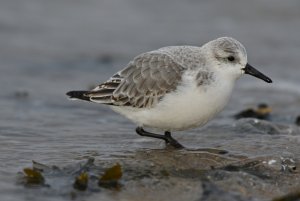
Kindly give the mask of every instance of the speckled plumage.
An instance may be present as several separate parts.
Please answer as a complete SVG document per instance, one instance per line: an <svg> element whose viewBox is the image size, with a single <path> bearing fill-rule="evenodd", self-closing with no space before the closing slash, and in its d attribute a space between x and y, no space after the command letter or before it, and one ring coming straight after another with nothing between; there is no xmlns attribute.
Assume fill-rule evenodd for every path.
<svg viewBox="0 0 300 201"><path fill-rule="evenodd" d="M188 46L170 46L142 54L134 58L127 66L127 67L116 74L106 82L100 85L87 94L91 99L91 101L99 102L119 106L128 106L140 108L152 108L162 99L164 95L175 90L180 82L181 82L183 73L187 70L192 70L198 73L196 77L194 78L198 80L198 85L208 84L211 77L212 79L212 73L208 73L203 69L198 71L196 67L203 66L204 60L199 59L199 52L202 50L198 47ZM105 103L101 101L105 99Z"/></svg>
<svg viewBox="0 0 300 201"><path fill-rule="evenodd" d="M210 120L224 108L230 97L235 82L245 71L243 70L247 63L247 56L246 51L242 44L232 38L226 37L222 37L204 44L202 47L188 46L175 46L165 47L138 55L122 70L118 72L105 82L90 91L80 92L80 95L73 95L77 92L70 92L69 96L98 103L106 104L110 105L113 110L125 116L140 126L156 128L166 131L181 130L203 125Z"/></svg>

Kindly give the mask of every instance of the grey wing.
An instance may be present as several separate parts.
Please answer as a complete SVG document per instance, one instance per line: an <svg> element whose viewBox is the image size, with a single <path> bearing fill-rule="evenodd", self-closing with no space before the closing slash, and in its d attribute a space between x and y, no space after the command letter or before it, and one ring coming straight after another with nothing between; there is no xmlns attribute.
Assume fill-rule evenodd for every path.
<svg viewBox="0 0 300 201"><path fill-rule="evenodd" d="M140 55L130 62L127 67L115 75L107 81L86 94L86 96L90 97L90 101L113 105L120 106L129 106L139 108L150 108L156 105L161 98L166 94L172 91L174 91L181 80L184 67L177 63L168 55L157 52L148 52Z"/></svg>

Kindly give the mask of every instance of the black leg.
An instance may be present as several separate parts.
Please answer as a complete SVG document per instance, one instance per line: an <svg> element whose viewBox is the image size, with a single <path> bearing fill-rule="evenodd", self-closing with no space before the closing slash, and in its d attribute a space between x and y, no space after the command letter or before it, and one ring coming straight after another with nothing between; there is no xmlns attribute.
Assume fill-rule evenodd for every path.
<svg viewBox="0 0 300 201"><path fill-rule="evenodd" d="M160 139L165 140L166 144L168 144L172 146L177 149L180 149L185 147L182 145L173 138L172 137L170 132L166 131L164 135L157 134L148 132L146 131L141 127L137 127L136 130L137 134L141 135L142 136L150 137Z"/></svg>

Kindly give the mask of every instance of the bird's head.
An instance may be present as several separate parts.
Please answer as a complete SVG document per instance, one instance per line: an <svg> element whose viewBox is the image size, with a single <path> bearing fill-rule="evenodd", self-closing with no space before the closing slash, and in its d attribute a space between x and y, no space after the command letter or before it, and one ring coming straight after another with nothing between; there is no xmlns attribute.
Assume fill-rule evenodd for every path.
<svg viewBox="0 0 300 201"><path fill-rule="evenodd" d="M263 80L269 83L273 82L270 78L260 72L250 65L247 61L247 54L245 49L243 45L238 41L232 38L228 37L222 37L217 39L216 39L207 43L203 46L203 49L207 55L207 61L210 62L212 67L216 69L216 71L222 71L222 74L232 77L233 79L237 79L243 74L248 74Z"/></svg>

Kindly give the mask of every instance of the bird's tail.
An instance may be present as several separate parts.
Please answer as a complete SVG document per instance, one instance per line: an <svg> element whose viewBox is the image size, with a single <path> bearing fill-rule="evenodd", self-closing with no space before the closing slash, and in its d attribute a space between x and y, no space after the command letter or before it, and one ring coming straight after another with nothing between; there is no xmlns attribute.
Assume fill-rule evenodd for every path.
<svg viewBox="0 0 300 201"><path fill-rule="evenodd" d="M67 97L68 95L70 99L78 99L88 101L90 101L90 97L85 95L90 91L70 91L66 93Z"/></svg>

